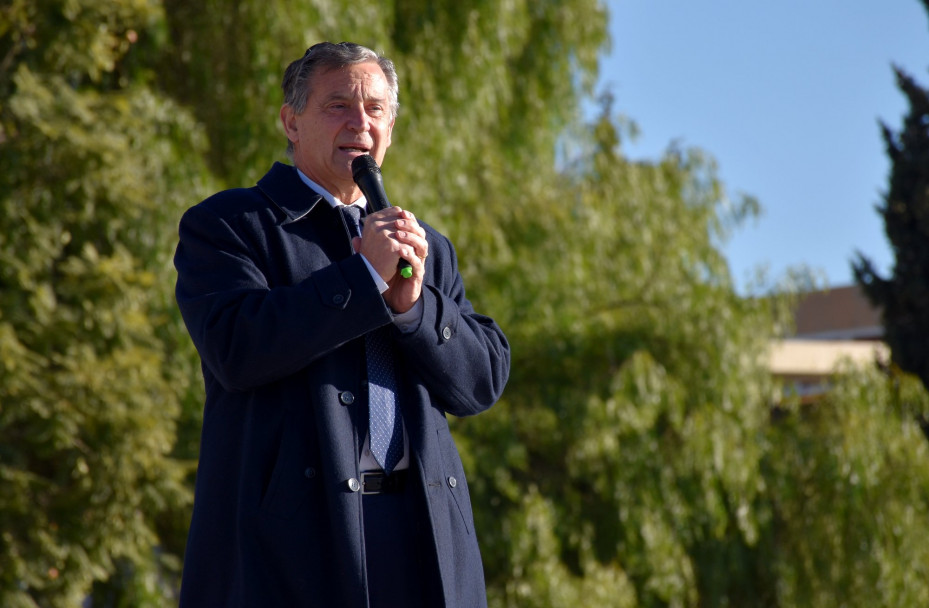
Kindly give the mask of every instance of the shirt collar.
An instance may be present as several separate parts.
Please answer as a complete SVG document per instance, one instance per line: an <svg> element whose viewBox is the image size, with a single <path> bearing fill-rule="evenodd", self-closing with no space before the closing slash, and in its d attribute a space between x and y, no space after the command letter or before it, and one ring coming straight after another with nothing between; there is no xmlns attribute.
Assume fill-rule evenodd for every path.
<svg viewBox="0 0 929 608"><path fill-rule="evenodd" d="M334 208L344 204L343 202L338 199L324 188L305 175L300 169L295 167L298 175L305 184L315 192L321 196ZM366 203L366 199L363 195L349 204L365 209Z"/></svg>

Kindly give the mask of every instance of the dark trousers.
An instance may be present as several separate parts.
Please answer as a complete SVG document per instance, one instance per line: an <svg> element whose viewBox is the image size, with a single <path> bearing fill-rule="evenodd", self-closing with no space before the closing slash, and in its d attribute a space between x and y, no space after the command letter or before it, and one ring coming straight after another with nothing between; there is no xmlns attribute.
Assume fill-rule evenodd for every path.
<svg viewBox="0 0 929 608"><path fill-rule="evenodd" d="M426 597L428 588L435 583L429 577L426 557L420 548L422 544L418 540L415 502L411 495L411 488L407 487L403 492L363 496L363 513L365 549L367 562L369 607L374 608L427 608Z"/></svg>

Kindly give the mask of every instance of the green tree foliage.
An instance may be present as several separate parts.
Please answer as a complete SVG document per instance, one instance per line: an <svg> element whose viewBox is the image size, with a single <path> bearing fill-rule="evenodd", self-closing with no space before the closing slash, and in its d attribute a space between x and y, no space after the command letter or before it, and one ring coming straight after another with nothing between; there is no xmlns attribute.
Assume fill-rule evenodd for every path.
<svg viewBox="0 0 929 608"><path fill-rule="evenodd" d="M486 416L460 422L468 448L476 503L491 506L478 510L493 606L568 607L585 602L600 606L919 606L929 601L929 584L923 581L929 550L914 540L926 535L927 452L916 424L906 413L929 403L925 392L909 378L876 369L838 369L835 391L821 403L803 406L780 401L763 359L768 340L783 333L787 297L741 298L734 294L716 244L729 227L756 209L754 201L729 202L710 161L698 152L671 150L657 163L631 163L618 153L620 139L607 116L594 128L590 156L577 171L554 175L535 217L547 217L512 242L514 259L498 306L514 346L514 374L504 403Z"/></svg>
<svg viewBox="0 0 929 608"><path fill-rule="evenodd" d="M514 373L505 404L490 416L465 423L477 469L475 492L494 508L479 512L479 527L495 532L487 540L493 604L499 606L573 606L586 600L604 606L713 605L724 598L737 604L757 591L751 571L732 578L729 567L748 568L763 525L761 462L772 387L761 357L776 314L767 300L743 300L735 294L716 243L725 234L726 220L752 211L754 201L743 201L730 216L712 162L697 151L672 150L658 163L632 163L619 154L619 136L606 112L595 130L589 156L574 170L551 176L532 196L539 206L528 213L537 221L516 239L501 308L514 345Z"/></svg>
<svg viewBox="0 0 929 608"><path fill-rule="evenodd" d="M836 388L817 405L798 407L772 425L768 435L772 448L765 465L772 524L765 534L765 554L777 583L776 603L755 604L786 606L921 606L929 604L929 547L921 540L928 531L929 448L912 416L913 407L926 407L929 399L917 378L873 367L869 369L844 368L836 378Z"/></svg>
<svg viewBox="0 0 929 608"><path fill-rule="evenodd" d="M7 606L79 606L93 584L121 572L123 601L136 605L167 596L158 576L178 570L177 551L162 551L159 529L172 528L191 501L183 463L169 456L175 445L175 421L190 374L172 303L170 261L177 215L198 187L198 158L188 152L205 148L199 127L174 103L148 87L132 56L148 52L149 33L162 17L155 3L120 0L99 1L15 0L0 11L0 323L0 583L0 604Z"/></svg>

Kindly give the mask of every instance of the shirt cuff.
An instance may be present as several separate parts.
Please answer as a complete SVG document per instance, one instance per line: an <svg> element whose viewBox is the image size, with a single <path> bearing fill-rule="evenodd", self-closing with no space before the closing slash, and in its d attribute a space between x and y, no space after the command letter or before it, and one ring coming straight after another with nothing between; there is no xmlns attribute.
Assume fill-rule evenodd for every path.
<svg viewBox="0 0 929 608"><path fill-rule="evenodd" d="M402 333L411 333L419 327L423 316L423 311L424 305L421 297L415 303L411 309L403 313L395 314L393 322Z"/></svg>
<svg viewBox="0 0 929 608"><path fill-rule="evenodd" d="M375 270L370 262L366 258L363 254L361 256L372 278L375 282L378 288L379 293L383 294L388 288L388 285L382 278Z"/></svg>
<svg viewBox="0 0 929 608"><path fill-rule="evenodd" d="M423 314L423 302L421 298L407 312L394 315L393 322L402 333L411 333L417 329L421 322ZM375 282L381 295L388 289L388 285L375 270L369 261L362 254L361 257L369 271L372 278Z"/></svg>

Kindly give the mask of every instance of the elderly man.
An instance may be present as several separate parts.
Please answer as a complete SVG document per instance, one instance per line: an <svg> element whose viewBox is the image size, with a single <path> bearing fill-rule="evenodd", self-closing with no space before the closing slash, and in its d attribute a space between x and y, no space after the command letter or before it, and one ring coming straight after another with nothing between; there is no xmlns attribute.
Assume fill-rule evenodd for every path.
<svg viewBox="0 0 929 608"><path fill-rule="evenodd" d="M399 205L365 214L365 199L352 177L352 160L367 153L380 165L389 147L398 108L397 77L391 61L360 45L320 43L285 70L281 118L294 166L276 163L255 187L222 191L188 210L182 219L175 263L178 273L176 295L183 318L202 359L206 398L196 492L181 589L182 607L480 607L487 601L467 482L445 417L478 414L497 402L509 374L509 346L496 322L475 312L466 296L451 242ZM408 279L396 270L402 258L413 267Z"/></svg>

